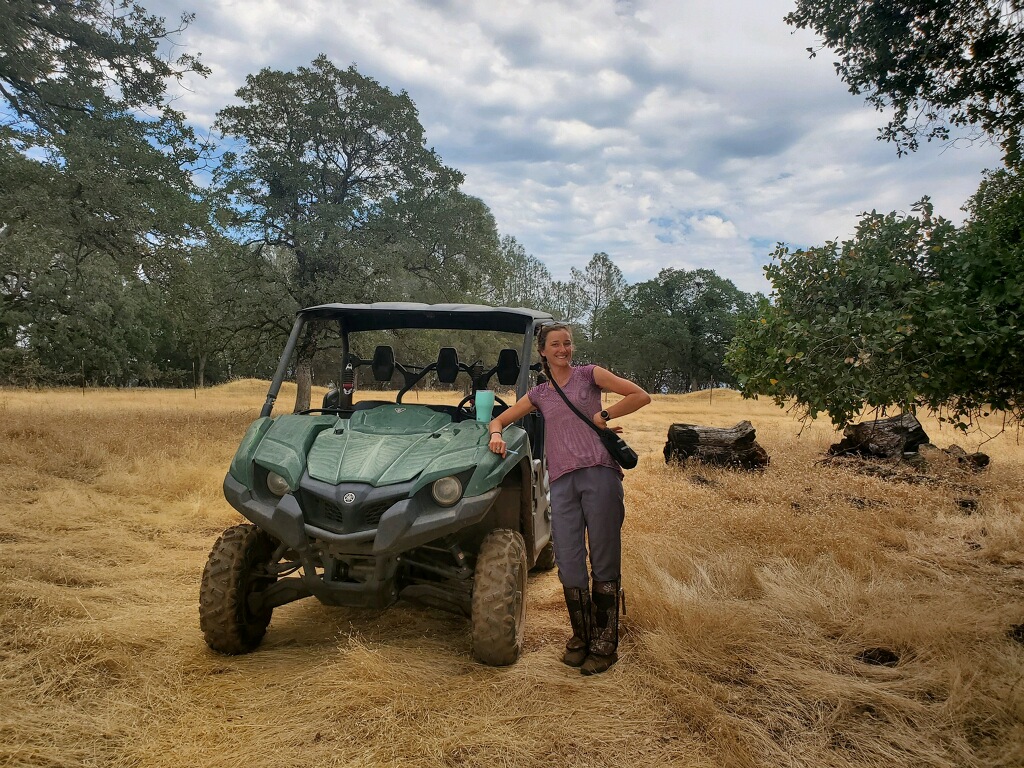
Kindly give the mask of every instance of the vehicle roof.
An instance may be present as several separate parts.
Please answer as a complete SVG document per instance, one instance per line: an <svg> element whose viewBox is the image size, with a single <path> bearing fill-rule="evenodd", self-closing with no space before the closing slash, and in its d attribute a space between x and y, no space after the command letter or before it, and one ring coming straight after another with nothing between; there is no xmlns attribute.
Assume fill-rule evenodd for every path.
<svg viewBox="0 0 1024 768"><path fill-rule="evenodd" d="M336 319L342 321L343 327L347 332L408 328L497 331L522 334L528 332L534 323L554 320L550 314L526 308L497 307L469 304L429 304L410 302L377 302L368 304L324 304L300 310L299 314L307 319Z"/></svg>

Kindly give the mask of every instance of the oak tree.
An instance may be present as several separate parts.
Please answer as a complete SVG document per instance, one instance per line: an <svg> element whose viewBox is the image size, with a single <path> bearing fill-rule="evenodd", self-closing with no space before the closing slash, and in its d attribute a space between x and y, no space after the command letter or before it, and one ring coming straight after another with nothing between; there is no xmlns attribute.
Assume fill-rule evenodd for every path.
<svg viewBox="0 0 1024 768"><path fill-rule="evenodd" d="M1024 331L1019 330L1024 311L1024 291L1018 278L1024 268L1024 186L1017 175L1004 171L989 175L967 207L968 220L959 228L935 214L926 198L909 215L865 213L852 239L794 251L780 244L766 273L773 285L772 301L765 300L742 324L727 358L746 395L768 394L780 404L793 403L811 419L824 411L838 427L848 424L865 408L932 409L961 429L967 429L973 417L997 409L1020 421L1024 399Z"/></svg>
<svg viewBox="0 0 1024 768"><path fill-rule="evenodd" d="M891 118L879 137L895 143L899 153L916 150L921 141L947 140L953 129L976 129L1001 145L1006 163L1012 167L1022 164L1024 144L1024 5L1018 0L797 0L796 9L784 17L787 23L797 28L813 30L837 57L834 68L853 94L865 94L868 101L880 110L892 110Z"/></svg>
<svg viewBox="0 0 1024 768"><path fill-rule="evenodd" d="M185 76L207 74L197 57L186 53L170 58L167 52L191 17L172 29L131 0L64 2L53 0L11 0L0 6L0 353L6 370L22 367L34 355L63 370L68 355L83 357L83 346L55 355L59 330L79 326L96 307L84 306L106 274L115 293L141 286L145 275L171 250L182 247L200 231L205 218L189 169L204 150L167 95L168 84ZM135 375L113 361L102 378ZM98 351L94 359L115 361L119 356ZM61 336L70 344L76 344L72 333ZM62 371L50 370L59 381Z"/></svg>
<svg viewBox="0 0 1024 768"><path fill-rule="evenodd" d="M297 308L330 301L461 299L482 282L480 275L497 259L498 236L487 206L461 191L462 174L446 166L427 145L417 109L406 91L396 93L351 66L342 70L321 54L309 65L290 72L266 69L249 76L236 94L241 103L219 111L215 127L238 148L225 153L214 179L220 202L218 219L227 233L239 239L256 258L271 257L287 267L281 274L288 301L265 302L252 319L256 324L285 333ZM310 334L298 348L296 410L308 407L316 336Z"/></svg>

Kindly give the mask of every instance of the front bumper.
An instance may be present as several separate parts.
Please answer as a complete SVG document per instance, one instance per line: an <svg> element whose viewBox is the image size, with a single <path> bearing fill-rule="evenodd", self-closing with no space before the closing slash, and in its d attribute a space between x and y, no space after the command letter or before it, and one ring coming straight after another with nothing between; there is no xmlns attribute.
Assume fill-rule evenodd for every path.
<svg viewBox="0 0 1024 768"><path fill-rule="evenodd" d="M483 520L500 491L496 488L478 496L464 498L453 507L443 508L424 502L422 494L397 500L381 513L376 525L369 527L365 510L353 508L355 514L319 517L320 526L311 522L294 492L274 500L256 494L228 474L224 482L224 494L229 503L249 520L295 551L302 566L301 576L278 579L264 591L250 596L253 610L270 608L312 595L326 604L361 607L382 608L395 602L399 595L398 573L401 554ZM308 503L311 495L322 503L345 505L345 494L356 493L349 485L330 486L311 479L306 475L299 491ZM345 577L336 564L347 561L361 564L358 577ZM363 488L363 500L373 502L376 489ZM355 527L360 529L347 532L323 528L328 523L342 531Z"/></svg>
<svg viewBox="0 0 1024 768"><path fill-rule="evenodd" d="M253 494L251 490L228 474L224 482L224 494L228 502L249 520L302 555L312 551L311 540L330 543L333 552L379 557L393 557L482 521L501 491L497 487L477 496L465 497L452 507L444 508L425 501L423 494L398 500L378 514L347 521L340 513L332 525L330 516L306 516L295 492L287 494L274 503ZM314 498L339 510L345 509L345 494L353 494L356 499L349 505L358 508L381 505L379 489L346 485L333 486L310 479L307 474L302 480L300 491L308 502Z"/></svg>

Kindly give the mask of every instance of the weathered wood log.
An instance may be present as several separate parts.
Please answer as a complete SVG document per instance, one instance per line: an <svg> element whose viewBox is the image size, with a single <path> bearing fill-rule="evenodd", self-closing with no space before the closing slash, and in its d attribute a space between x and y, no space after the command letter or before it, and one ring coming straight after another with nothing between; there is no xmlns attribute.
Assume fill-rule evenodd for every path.
<svg viewBox="0 0 1024 768"><path fill-rule="evenodd" d="M974 471L980 471L986 468L990 462L990 457L986 454L981 452L977 452L969 454L958 445L954 444L943 450L944 453L956 459L958 463Z"/></svg>
<svg viewBox="0 0 1024 768"><path fill-rule="evenodd" d="M904 414L900 416L848 425L844 430L842 440L830 447L828 453L832 455L855 455L880 458L902 457L903 453L916 453L919 447L930 442L929 438L919 421L911 414Z"/></svg>
<svg viewBox="0 0 1024 768"><path fill-rule="evenodd" d="M695 458L705 463L750 469L761 468L769 463L769 455L756 441L756 432L750 421L743 421L731 428L719 428L677 423L669 426L664 452L666 463Z"/></svg>

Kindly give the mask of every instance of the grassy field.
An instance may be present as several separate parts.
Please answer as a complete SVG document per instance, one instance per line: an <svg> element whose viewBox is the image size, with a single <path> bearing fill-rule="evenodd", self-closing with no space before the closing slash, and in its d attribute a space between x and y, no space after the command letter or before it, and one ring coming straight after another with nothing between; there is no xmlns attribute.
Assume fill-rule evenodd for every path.
<svg viewBox="0 0 1024 768"><path fill-rule="evenodd" d="M208 550L224 528L242 520L221 498L220 483L241 435L262 404L265 384L245 381L199 392L168 390L0 392L0 766L537 766L1024 766L1024 578L1024 448L1013 430L984 443L993 465L981 474L968 474L932 450L926 478L912 473L889 481L819 461L836 434L824 423L804 427L766 402L747 402L730 392L662 397L622 423L642 462L627 475L624 580L628 599L619 663L605 675L587 679L558 662L568 628L555 573L530 577L526 653L512 668L490 669L471 661L467 620L403 603L385 611L329 608L309 599L277 609L264 644L250 656L224 658L206 648L198 627L198 586ZM661 451L670 422L730 426L750 419L772 460L764 474L665 465ZM933 444L977 450L983 436L962 437L925 420Z"/></svg>

